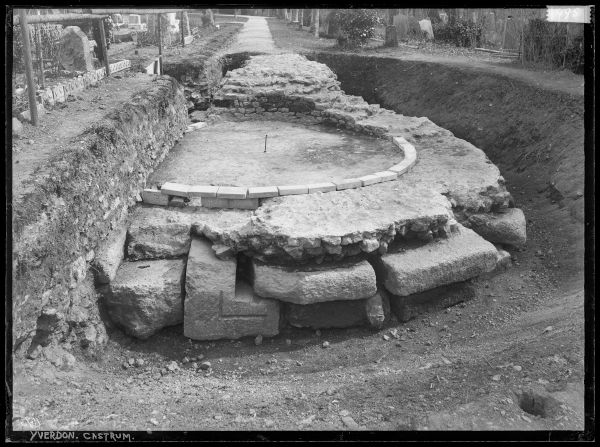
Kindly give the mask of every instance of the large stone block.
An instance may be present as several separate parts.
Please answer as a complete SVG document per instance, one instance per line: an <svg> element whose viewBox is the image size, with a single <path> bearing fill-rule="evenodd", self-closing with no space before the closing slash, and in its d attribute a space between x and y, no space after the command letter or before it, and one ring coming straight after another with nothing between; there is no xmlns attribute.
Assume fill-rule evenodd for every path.
<svg viewBox="0 0 600 447"><path fill-rule="evenodd" d="M194 238L189 252L186 276L186 296L184 306L184 336L197 340L236 339L241 337L258 335L269 336L277 335L279 328L279 302L272 300L264 299L255 296L250 286L240 280L236 285L236 273L237 263L235 259L220 259L216 257L210 241L202 238Z"/></svg>
<svg viewBox="0 0 600 447"><path fill-rule="evenodd" d="M285 320L294 327L306 327L315 329L330 328L343 328L357 326L368 325L379 330L391 314L388 297L378 292L370 298L350 301L330 301L304 305L288 303L285 304Z"/></svg>
<svg viewBox="0 0 600 447"><path fill-rule="evenodd" d="M249 209L251 210L259 208L259 198L235 199L230 199L207 197L202 197L201 202L202 206L206 208L212 208L235 209Z"/></svg>
<svg viewBox="0 0 600 447"><path fill-rule="evenodd" d="M373 260L379 275L387 290L396 295L405 296L453 283L463 281L494 269L497 261L497 250L491 243L482 238L473 231L458 225L458 230L446 239L439 239L423 246L396 253L389 253Z"/></svg>
<svg viewBox="0 0 600 447"><path fill-rule="evenodd" d="M160 208L139 208L134 215L133 221L128 231L127 256L131 260L174 258L188 254L191 241L191 234L192 216L188 214L183 214L173 210L167 210Z"/></svg>
<svg viewBox="0 0 600 447"><path fill-rule="evenodd" d="M475 298L475 290L473 286L467 282L460 282L414 294L406 296L398 296L391 294L386 294L389 301L391 310L400 322L405 322L422 314L438 311Z"/></svg>
<svg viewBox="0 0 600 447"><path fill-rule="evenodd" d="M107 311L110 318L114 322L130 335L144 339L149 337L164 327L179 324L183 321L183 308L182 285L185 262L181 260L160 260L156 261L124 262L119 268L115 277L110 286L110 290L105 299Z"/></svg>
<svg viewBox="0 0 600 447"><path fill-rule="evenodd" d="M369 263L365 261L357 263L346 263L329 266L322 265L302 268L284 267L267 265L254 261L254 291L261 296L297 304L310 304L319 302L357 300L367 298L375 294L377 290L375 272Z"/></svg>
<svg viewBox="0 0 600 447"><path fill-rule="evenodd" d="M96 251L96 255L93 263L97 281L100 284L108 284L115 278L119 266L124 257L127 226L122 226L114 232L110 234L108 239L102 243Z"/></svg>
<svg viewBox="0 0 600 447"><path fill-rule="evenodd" d="M510 208L501 213L477 214L470 216L466 224L470 228L488 241L516 246L520 246L526 244L526 220L523 211L517 208Z"/></svg>
<svg viewBox="0 0 600 447"><path fill-rule="evenodd" d="M366 304L366 299L350 301L330 301L304 305L288 303L285 304L285 319L291 326L298 327L306 327L315 329L330 328L343 328L363 325L367 322L365 310Z"/></svg>

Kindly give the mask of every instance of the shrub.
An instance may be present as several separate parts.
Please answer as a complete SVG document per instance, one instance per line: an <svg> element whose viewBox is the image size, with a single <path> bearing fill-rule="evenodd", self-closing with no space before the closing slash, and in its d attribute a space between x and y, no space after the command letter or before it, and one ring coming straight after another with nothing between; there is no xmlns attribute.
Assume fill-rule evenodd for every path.
<svg viewBox="0 0 600 447"><path fill-rule="evenodd" d="M365 45L369 39L375 36L375 26L383 22L376 10L368 9L341 9L334 12L333 21L339 24L338 44L341 46L355 47Z"/></svg>
<svg viewBox="0 0 600 447"><path fill-rule="evenodd" d="M432 27L435 40L454 44L461 47L479 46L481 44L482 30L482 26L470 20L463 20L457 19L454 21L450 21L447 23L440 22L432 23Z"/></svg>
<svg viewBox="0 0 600 447"><path fill-rule="evenodd" d="M568 68L579 74L583 73L584 48L582 36L576 37L570 45L569 42L566 23L553 23L538 19L532 19L524 31L523 53L524 60L528 62L537 63L556 68Z"/></svg>

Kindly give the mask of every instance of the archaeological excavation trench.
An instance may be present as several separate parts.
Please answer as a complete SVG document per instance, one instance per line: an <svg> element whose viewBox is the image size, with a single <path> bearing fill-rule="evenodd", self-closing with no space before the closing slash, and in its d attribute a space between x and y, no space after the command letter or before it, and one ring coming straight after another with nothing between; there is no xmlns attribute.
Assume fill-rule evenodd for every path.
<svg viewBox="0 0 600 447"><path fill-rule="evenodd" d="M97 170L98 193L89 202L74 192L77 220L64 229L65 210L61 210L59 230L88 235L74 244L81 253L64 270L65 280L57 279L42 304L22 314L38 322L29 353L57 334L74 334L84 347L101 347L106 340L104 325L117 328L144 340L167 326L180 325L184 336L194 340L234 339L250 336L275 337L284 326L315 328L381 327L393 317L404 322L424 312L454 305L474 297L468 281L502 273L510 263L510 252L526 245L526 216L516 205L498 168L480 149L424 117L410 117L434 110L429 98L416 106L414 98L393 101L403 93L374 88L381 83L365 59L323 55L253 55L235 54L203 66L169 67L177 79L159 78L151 91L139 95L86 136L93 161L87 171ZM581 179L548 173L549 191L561 197L578 192ZM477 112L456 106L446 108L446 114L473 121ZM62 193L55 187L48 217L70 191L64 184ZM34 241L20 238L21 253L27 253ZM568 208L574 216L582 215L580 202ZM22 335L31 324L15 322ZM471 138L474 123L461 134ZM17 298L17 306L33 306ZM582 144L579 134L572 145ZM407 116L395 112L407 108Z"/></svg>
<svg viewBox="0 0 600 447"><path fill-rule="evenodd" d="M247 336L276 336L282 326L325 328L364 325L380 328L393 315L405 322L426 306L448 306L469 298L466 280L503 271L510 257L503 246L522 246L526 241L525 218L521 210L515 208L502 176L481 150L423 118L405 117L344 93L330 68L299 55L253 55L239 68L227 72L213 98L213 107L202 113L191 113L197 120L147 179L141 203L132 211L130 225L111 237L102 252L114 255L95 258L105 309L110 320L133 337L148 338L164 327L183 323L183 335L194 340L236 339Z"/></svg>

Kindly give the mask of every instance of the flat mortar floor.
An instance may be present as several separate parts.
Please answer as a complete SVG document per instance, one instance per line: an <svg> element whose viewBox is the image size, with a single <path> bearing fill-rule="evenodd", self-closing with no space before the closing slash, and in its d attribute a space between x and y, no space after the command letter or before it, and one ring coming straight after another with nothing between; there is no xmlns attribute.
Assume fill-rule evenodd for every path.
<svg viewBox="0 0 600 447"><path fill-rule="evenodd" d="M175 146L148 180L147 185L168 182L175 182L187 184L202 184L244 186L263 186L301 184L325 182L360 176L386 170L403 159L403 153L389 141L348 133L320 125L306 125L277 121L246 121L240 122L226 121L208 125L204 128L189 133ZM267 135L267 152L265 153L265 135Z"/></svg>

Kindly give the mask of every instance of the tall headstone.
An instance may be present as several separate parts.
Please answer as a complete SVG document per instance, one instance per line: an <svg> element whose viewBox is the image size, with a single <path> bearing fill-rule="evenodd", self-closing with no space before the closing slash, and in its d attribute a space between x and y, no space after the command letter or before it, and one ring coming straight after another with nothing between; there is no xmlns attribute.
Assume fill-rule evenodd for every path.
<svg viewBox="0 0 600 447"><path fill-rule="evenodd" d="M64 69L70 71L89 71L93 69L92 59L90 53L90 45L87 37L79 27L73 26L68 26L63 31L60 38L59 47L59 60Z"/></svg>

